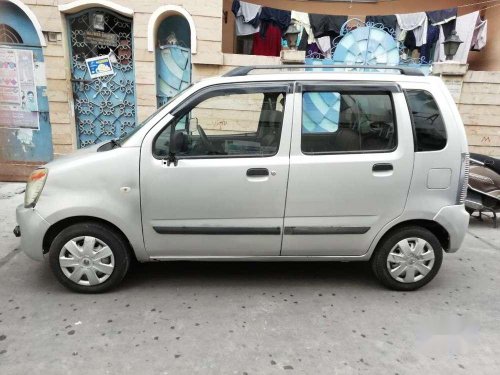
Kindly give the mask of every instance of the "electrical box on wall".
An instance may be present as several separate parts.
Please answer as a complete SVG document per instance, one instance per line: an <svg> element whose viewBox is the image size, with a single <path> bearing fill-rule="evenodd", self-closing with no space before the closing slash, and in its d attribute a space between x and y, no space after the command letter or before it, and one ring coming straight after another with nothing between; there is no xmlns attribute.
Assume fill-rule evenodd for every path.
<svg viewBox="0 0 500 375"><path fill-rule="evenodd" d="M62 41L62 33L60 32L52 32L50 31L45 33L46 40L49 42L56 43Z"/></svg>

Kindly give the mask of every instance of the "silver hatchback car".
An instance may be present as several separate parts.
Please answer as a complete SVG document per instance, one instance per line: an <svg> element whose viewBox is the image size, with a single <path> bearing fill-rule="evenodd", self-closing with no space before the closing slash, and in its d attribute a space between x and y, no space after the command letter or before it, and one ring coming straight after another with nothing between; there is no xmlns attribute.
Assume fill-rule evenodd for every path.
<svg viewBox="0 0 500 375"><path fill-rule="evenodd" d="M378 72L323 70L301 67L281 67L239 67L224 76L205 80L192 86L172 99L132 132L116 140L86 148L52 162L32 173L27 184L24 205L18 206L16 234L21 236L21 248L33 259L42 260L47 253L53 272L62 284L76 292L102 292L118 284L125 276L131 262L187 260L304 261L370 261L375 275L385 286L398 290L415 290L432 280L440 268L444 253L458 251L464 238L469 218L464 208L468 171L468 151L464 127L451 96L441 80L407 68L378 68Z"/></svg>

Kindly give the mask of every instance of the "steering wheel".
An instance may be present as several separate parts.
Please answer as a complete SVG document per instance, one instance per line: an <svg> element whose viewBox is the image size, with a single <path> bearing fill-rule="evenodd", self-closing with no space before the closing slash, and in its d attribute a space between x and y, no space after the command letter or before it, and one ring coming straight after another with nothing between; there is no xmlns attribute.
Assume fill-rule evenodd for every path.
<svg viewBox="0 0 500 375"><path fill-rule="evenodd" d="M200 135L200 138L204 146L207 147L209 152L212 151L213 146L208 137L203 129L200 125L197 125L197 130Z"/></svg>

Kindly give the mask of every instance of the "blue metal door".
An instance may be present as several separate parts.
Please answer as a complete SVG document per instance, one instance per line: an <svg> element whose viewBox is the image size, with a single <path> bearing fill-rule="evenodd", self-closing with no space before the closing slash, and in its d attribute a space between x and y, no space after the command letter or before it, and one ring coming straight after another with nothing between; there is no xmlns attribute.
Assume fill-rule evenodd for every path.
<svg viewBox="0 0 500 375"><path fill-rule="evenodd" d="M157 49L156 55L158 80L157 81L157 94L158 108L164 104L171 98L181 91L188 87L191 81L191 49L182 47L175 45L168 45Z"/></svg>
<svg viewBox="0 0 500 375"><path fill-rule="evenodd" d="M157 30L156 63L157 107L161 106L178 93L190 85L191 81L191 36L189 23L182 15L171 15L162 21Z"/></svg>
<svg viewBox="0 0 500 375"><path fill-rule="evenodd" d="M132 130L136 124L136 107L133 53L132 20L121 16L108 10L95 8L68 17L71 54L71 78L72 82L78 147L84 147L116 138ZM112 74L92 79L87 67L86 59L100 56L109 58L113 69Z"/></svg>
<svg viewBox="0 0 500 375"><path fill-rule="evenodd" d="M24 181L29 174L34 168L51 160L53 156L52 137L51 127L49 119L49 106L47 94L44 59L40 40L33 25L24 12L15 5L9 2L3 2L0 16L0 181Z"/></svg>

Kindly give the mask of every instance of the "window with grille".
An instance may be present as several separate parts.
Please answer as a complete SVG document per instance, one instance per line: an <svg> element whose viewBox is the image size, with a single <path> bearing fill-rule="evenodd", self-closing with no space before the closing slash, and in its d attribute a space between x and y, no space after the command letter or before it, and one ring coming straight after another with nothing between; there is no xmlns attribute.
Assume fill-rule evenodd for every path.
<svg viewBox="0 0 500 375"><path fill-rule="evenodd" d="M23 42L22 38L16 30L9 26L4 24L0 24L0 43L17 44L22 44Z"/></svg>

